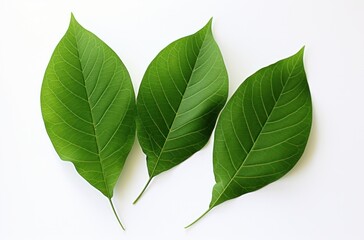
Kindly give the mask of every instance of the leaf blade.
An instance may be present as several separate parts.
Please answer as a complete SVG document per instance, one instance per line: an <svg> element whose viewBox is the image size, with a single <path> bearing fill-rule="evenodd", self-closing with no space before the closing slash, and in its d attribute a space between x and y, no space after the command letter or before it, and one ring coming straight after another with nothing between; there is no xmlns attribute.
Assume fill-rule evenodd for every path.
<svg viewBox="0 0 364 240"><path fill-rule="evenodd" d="M303 153L308 140L312 121L312 107L311 98L303 63L303 57L304 49L302 48L297 54L262 69L258 71L244 81L228 102L221 114L218 121L215 133L213 164L216 183L213 188L212 197L208 210L203 216L216 206L226 201L257 190L277 180L286 174L297 162ZM188 226L188 227L198 221L201 217Z"/></svg>
<svg viewBox="0 0 364 240"><path fill-rule="evenodd" d="M213 198L209 207L213 207L225 201L249 192L254 191L278 179L290 170L299 159L303 152L308 139L312 120L312 108L310 95L306 77L303 66L303 48L296 55L264 68L246 80L237 91L236 95L232 97L231 102L226 108L229 113L221 114L221 123L217 125L216 136L216 143L214 147L214 170L217 183L214 188L217 195L213 193ZM230 165L222 159L224 152L228 153L237 146L228 147L225 137L228 128L223 126L230 118L232 130L241 148L239 152L240 158L236 155L232 156ZM225 185L222 191L218 190L225 176L222 172L220 166L229 167L229 169L235 168L239 166L234 175ZM242 114L247 129L236 130L236 123L240 116L233 116L234 107L243 107ZM261 86L264 78L267 74L271 74L270 85L274 85L276 90L281 88L280 94L272 87L267 91L263 90ZM241 137L248 129L250 139ZM247 151L243 162L241 162L241 156L243 152ZM264 94L255 94L260 96L261 100L253 94L259 92ZM218 143L224 141L225 147ZM240 96L242 104L238 104ZM254 171L261 173L260 177ZM253 170L243 169L251 167ZM259 82L259 91L256 86ZM245 184L242 190L241 184ZM291 72L288 70L284 68L290 68ZM264 111L266 115L264 122ZM275 103L272 105L272 98ZM258 121L259 125L253 122ZM277 71L281 71L278 75Z"/></svg>
<svg viewBox="0 0 364 240"><path fill-rule="evenodd" d="M228 89L227 74L221 53L212 35L210 19L208 24L195 34L182 38L172 43L162 50L150 64L144 76L138 93L137 104L138 113L137 122L137 128L138 138L144 152L147 156L148 173L151 178L181 163L203 147L209 139L218 114L226 102Z"/></svg>
<svg viewBox="0 0 364 240"><path fill-rule="evenodd" d="M72 15L68 30L55 49L47 68L42 85L41 96L41 103L42 113L47 132L57 152L61 159L72 162L79 173L84 179L110 199L113 195L113 189L132 145L135 133L135 101L134 92L128 72L124 65L115 53L101 40L96 36L82 27Z"/></svg>

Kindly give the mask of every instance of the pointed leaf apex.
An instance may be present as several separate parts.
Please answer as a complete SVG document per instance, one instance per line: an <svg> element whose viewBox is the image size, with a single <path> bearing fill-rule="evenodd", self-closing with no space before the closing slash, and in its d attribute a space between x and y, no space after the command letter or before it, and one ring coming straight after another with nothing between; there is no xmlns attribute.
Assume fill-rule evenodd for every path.
<svg viewBox="0 0 364 240"><path fill-rule="evenodd" d="M71 11L71 17L69 27L69 29L74 28L79 28L84 29L82 25L77 21L73 13Z"/></svg>
<svg viewBox="0 0 364 240"><path fill-rule="evenodd" d="M305 46L303 46L297 53L297 55L302 56L303 56L305 48Z"/></svg>
<svg viewBox="0 0 364 240"><path fill-rule="evenodd" d="M211 17L207 24L204 26L207 27L210 29L211 29L213 18L214 17Z"/></svg>
<svg viewBox="0 0 364 240"><path fill-rule="evenodd" d="M74 14L71 12L71 22L76 21Z"/></svg>
<svg viewBox="0 0 364 240"><path fill-rule="evenodd" d="M213 19L212 16L205 26L198 31L198 32L203 33L201 32L205 33L203 34L212 33L212 23Z"/></svg>
<svg viewBox="0 0 364 240"><path fill-rule="evenodd" d="M71 11L71 15L70 26L72 25L81 26L76 19L73 13Z"/></svg>

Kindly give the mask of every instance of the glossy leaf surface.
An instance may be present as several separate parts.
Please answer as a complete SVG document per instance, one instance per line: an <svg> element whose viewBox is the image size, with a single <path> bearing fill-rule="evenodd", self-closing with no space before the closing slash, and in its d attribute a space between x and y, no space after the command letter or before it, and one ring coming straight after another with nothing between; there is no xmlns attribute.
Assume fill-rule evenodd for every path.
<svg viewBox="0 0 364 240"><path fill-rule="evenodd" d="M222 112L217 124L214 142L214 171L216 183L213 189L212 199L208 211L214 207L226 201L259 189L275 181L283 176L297 163L304 151L310 133L312 118L312 109L310 93L303 64L303 48L297 54L262 69L251 76L238 88Z"/></svg>
<svg viewBox="0 0 364 240"><path fill-rule="evenodd" d="M144 76L138 93L137 104L138 115L137 126L138 139L144 152L147 156L147 165L150 179L159 174L181 163L203 147L207 142L215 125L217 117L226 101L228 92L228 76L221 53L212 35L211 20L207 25L195 34L182 38L172 43L162 50L150 64Z"/></svg>
<svg viewBox="0 0 364 240"><path fill-rule="evenodd" d="M41 104L43 117L47 132L57 152L61 159L72 162L80 175L110 199L113 195L113 189L123 167L124 163L134 141L135 131L135 97L131 81L127 70L121 60L105 43L92 33L83 28L72 16L68 30L55 49L45 73L41 94Z"/></svg>

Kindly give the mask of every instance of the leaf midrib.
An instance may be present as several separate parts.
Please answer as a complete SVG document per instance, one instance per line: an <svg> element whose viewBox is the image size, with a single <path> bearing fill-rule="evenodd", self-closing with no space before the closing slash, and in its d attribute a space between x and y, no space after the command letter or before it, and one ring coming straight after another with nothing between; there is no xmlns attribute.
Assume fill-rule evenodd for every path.
<svg viewBox="0 0 364 240"><path fill-rule="evenodd" d="M250 154L254 148L256 144L258 139L266 125L269 121L275 108L281 97L282 96L286 86L287 86L289 81L292 76L292 74L294 71L298 63L298 61L297 60L292 69L292 70L289 75L286 82L283 87L280 93L278 98L275 102L273 107L268 116L267 119L259 132L254 140L254 142L248 152L244 160L233 176L230 180L225 186L221 192L219 196L213 203L214 204L210 204L208 211L215 207L217 202L219 201L222 196L238 174L246 162L247 159L249 158Z"/></svg>
<svg viewBox="0 0 364 240"><path fill-rule="evenodd" d="M168 130L168 133L162 147L157 159L156 163L151 174L150 173L150 178L152 178L154 177L154 173L159 163L160 159L163 154L164 149L168 140L169 136L171 132L171 129L173 129L174 124L177 117L178 113L183 101L185 98L185 93L190 85L191 79L195 71L196 67L196 65L201 55L201 50L205 44L207 35L208 35L209 31L208 29L206 32L200 48L199 48L195 63L193 65L192 71L187 83L187 85L182 94L182 98L179 104L176 112L173 119L171 126Z"/></svg>
<svg viewBox="0 0 364 240"><path fill-rule="evenodd" d="M82 74L82 78L83 84L87 98L87 103L89 108L90 114L91 115L93 135L94 135L97 148L97 155L99 160L98 162L100 166L104 185L108 195L107 197L110 198L110 193L104 171L103 165L101 164L102 160L100 154L100 150L98 137L96 133L96 125L94 119L93 112L90 103L89 94L86 87L86 82L84 76L84 69L80 56L78 39L76 29L75 31L75 26L73 26L72 31L73 31L73 35L75 40L78 59L80 65L80 69Z"/></svg>

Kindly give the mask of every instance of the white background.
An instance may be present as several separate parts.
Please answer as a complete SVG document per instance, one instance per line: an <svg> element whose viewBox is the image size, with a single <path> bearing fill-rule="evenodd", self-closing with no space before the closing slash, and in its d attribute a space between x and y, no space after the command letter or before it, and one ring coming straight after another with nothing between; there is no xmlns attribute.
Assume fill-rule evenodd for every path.
<svg viewBox="0 0 364 240"><path fill-rule="evenodd" d="M185 0L73 1L0 0L0 240L11 240L105 239L146 240L219 240L224 239L275 240L332 240L341 239L364 240L364 159L363 155L364 141L364 2L360 0L250 0L200 0ZM107 199L79 176L70 163L61 161L55 152L46 133L41 116L39 98L43 74L54 48L67 29L72 11L79 22L106 42L120 57L129 70L136 90L149 63L161 49L174 40L197 31L213 16L213 32L224 56L230 79L230 96L244 79L262 67L294 54L305 44L305 64L313 100L314 112L313 126L307 149L296 167L280 180L260 190L225 203L217 207L189 230L182 228L201 214L208 206L214 181L212 169L212 140L199 152L182 164L156 177L137 205L131 204L147 180L145 157L136 141L115 190L114 202L127 231L123 232L116 222Z"/></svg>

